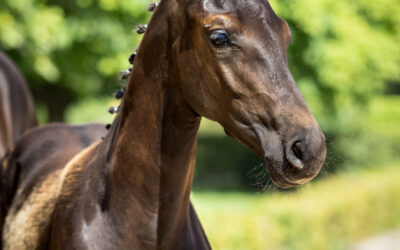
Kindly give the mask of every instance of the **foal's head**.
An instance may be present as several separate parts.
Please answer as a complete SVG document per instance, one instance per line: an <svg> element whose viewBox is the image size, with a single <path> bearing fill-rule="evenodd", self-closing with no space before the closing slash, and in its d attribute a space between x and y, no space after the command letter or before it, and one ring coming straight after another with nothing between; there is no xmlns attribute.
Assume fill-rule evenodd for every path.
<svg viewBox="0 0 400 250"><path fill-rule="evenodd" d="M304 100L289 70L287 60L287 48L290 42L291 34L287 23L276 15L266 0L172 0L167 3L161 3L156 12L165 12L167 7L170 13L167 18L169 47L167 55L172 63L173 78L181 96L197 114L218 122L223 126L228 134L243 143L266 161L271 178L276 185L285 188L300 185L312 179L319 171L326 156L326 149L324 136Z"/></svg>

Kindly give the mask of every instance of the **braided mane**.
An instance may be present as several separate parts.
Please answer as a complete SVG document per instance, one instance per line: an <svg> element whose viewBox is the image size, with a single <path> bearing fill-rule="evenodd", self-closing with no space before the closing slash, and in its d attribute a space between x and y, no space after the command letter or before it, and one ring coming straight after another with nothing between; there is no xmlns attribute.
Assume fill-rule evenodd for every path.
<svg viewBox="0 0 400 250"><path fill-rule="evenodd" d="M126 82L127 82L133 69L133 67L132 66L127 69L120 72L120 79ZM114 97L118 100L123 98L126 88L126 84L124 84L123 88L119 89L114 93ZM147 29L148 25L146 24L140 24L135 29L136 33L140 35L144 34ZM128 60L131 66L133 64L137 53L137 49L135 49L133 53L129 56ZM158 3L156 2L151 2L148 7L147 10L150 12L154 12L154 11L158 5ZM108 112L111 114L115 114L119 112L120 107L118 107L112 106L108 108ZM107 124L106 127L107 131L109 128L110 130L111 124Z"/></svg>

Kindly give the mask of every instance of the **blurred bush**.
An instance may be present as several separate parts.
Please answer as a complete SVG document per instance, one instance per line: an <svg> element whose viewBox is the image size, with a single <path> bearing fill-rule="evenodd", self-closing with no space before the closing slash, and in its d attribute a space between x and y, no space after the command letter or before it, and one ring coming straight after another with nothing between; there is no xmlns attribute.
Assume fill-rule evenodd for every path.
<svg viewBox="0 0 400 250"><path fill-rule="evenodd" d="M308 184L297 192L289 193L277 193L267 196L232 193L225 193L193 192L193 201L211 244L216 249L226 250L242 249L250 250L267 249L304 250L349 249L349 245L369 236L395 227L400 224L400 181L400 163L380 167L372 170L355 171L326 179L322 182Z"/></svg>

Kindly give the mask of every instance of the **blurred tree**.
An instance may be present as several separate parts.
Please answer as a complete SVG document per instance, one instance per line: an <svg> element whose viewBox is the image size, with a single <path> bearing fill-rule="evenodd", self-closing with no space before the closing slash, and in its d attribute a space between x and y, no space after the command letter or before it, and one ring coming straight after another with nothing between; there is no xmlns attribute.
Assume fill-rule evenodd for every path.
<svg viewBox="0 0 400 250"><path fill-rule="evenodd" d="M111 94L115 87L106 87L118 81L118 72L127 67L129 54L134 50L140 39L133 31L136 24L147 21L150 14L146 10L148 1L144 0L127 1L107 0L75 0L71 1L55 0L1 0L0 11L0 47L10 54L26 75L38 103L47 108L49 121L63 120L66 107L75 100L87 96L95 96L106 93Z"/></svg>

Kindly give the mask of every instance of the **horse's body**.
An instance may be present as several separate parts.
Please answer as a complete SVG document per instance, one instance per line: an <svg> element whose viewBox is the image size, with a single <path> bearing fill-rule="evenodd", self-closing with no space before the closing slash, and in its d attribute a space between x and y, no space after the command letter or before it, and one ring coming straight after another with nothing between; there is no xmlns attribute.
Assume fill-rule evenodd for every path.
<svg viewBox="0 0 400 250"><path fill-rule="evenodd" d="M3 162L3 172L12 174L14 182L7 179L3 185L10 189L5 207L7 214L2 236L4 249L210 249L209 245L190 201L198 131L201 115L220 123L229 134L244 144L265 160L273 183L284 188L298 186L312 179L320 169L326 154L324 139L319 127L306 105L288 69L286 55L290 34L287 24L274 13L268 3L263 0L162 0L153 16L139 49L120 110L106 137L81 151L93 138L82 140L91 129L64 134L51 127L33 130L21 140L14 153ZM51 153L47 153L43 143L53 145ZM35 137L46 138L41 141Z"/></svg>
<svg viewBox="0 0 400 250"><path fill-rule="evenodd" d="M35 114L33 99L27 84L22 74L14 63L0 50L0 158L3 156L7 148L12 147L19 137L28 129L37 125Z"/></svg>
<svg viewBox="0 0 400 250"><path fill-rule="evenodd" d="M99 140L107 133L103 124L90 124L79 126L70 126L63 124L52 124L30 130L18 143L13 151L6 155L2 163L3 166L1 174L1 212L9 210L9 215L8 220L13 221L4 228L5 233L2 237L7 238L7 242L12 242L12 245L5 245L5 249L46 249L50 218L54 204L54 200L59 192L61 182L54 181L55 178L60 178L60 172L71 159L82 150L94 142ZM24 231L32 232L24 237L24 241L13 241L13 239L20 239L20 233ZM4 219L4 213L0 216ZM3 225L4 221L0 224Z"/></svg>

